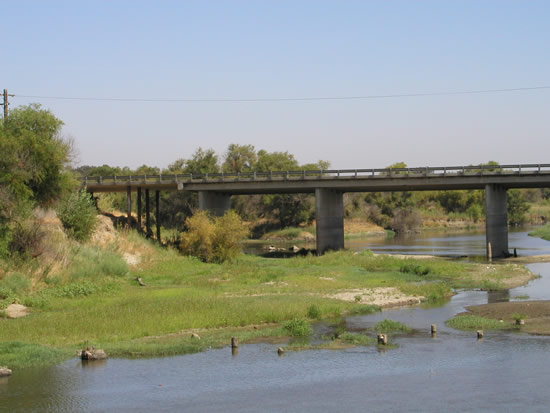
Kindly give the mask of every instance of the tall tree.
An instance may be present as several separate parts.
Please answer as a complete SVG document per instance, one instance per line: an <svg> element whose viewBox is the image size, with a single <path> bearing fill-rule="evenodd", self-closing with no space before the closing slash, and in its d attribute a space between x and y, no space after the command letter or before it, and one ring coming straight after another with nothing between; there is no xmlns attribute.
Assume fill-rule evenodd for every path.
<svg viewBox="0 0 550 413"><path fill-rule="evenodd" d="M253 145L246 145L230 144L224 156L224 161L222 165L222 171L227 172L240 173L253 171L255 169L255 165L257 161L257 156Z"/></svg>

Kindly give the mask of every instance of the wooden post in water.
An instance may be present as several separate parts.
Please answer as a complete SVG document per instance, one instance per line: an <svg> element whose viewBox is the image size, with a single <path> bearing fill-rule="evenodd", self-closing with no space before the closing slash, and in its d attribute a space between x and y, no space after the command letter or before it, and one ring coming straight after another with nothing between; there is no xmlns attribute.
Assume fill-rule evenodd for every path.
<svg viewBox="0 0 550 413"><path fill-rule="evenodd" d="M478 340L483 339L484 334L483 330L477 330L477 338Z"/></svg>
<svg viewBox="0 0 550 413"><path fill-rule="evenodd" d="M437 328L436 324L432 324L431 327L431 333L432 337L435 337L437 333Z"/></svg>
<svg viewBox="0 0 550 413"><path fill-rule="evenodd" d="M387 339L387 335L385 334L378 334L377 339L378 340L378 344L385 345L387 345L388 340Z"/></svg>

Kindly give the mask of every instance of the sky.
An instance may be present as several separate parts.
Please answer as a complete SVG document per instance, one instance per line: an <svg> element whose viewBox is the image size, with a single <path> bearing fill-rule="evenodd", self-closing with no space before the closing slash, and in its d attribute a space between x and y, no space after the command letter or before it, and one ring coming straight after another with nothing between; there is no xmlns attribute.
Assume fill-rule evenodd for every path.
<svg viewBox="0 0 550 413"><path fill-rule="evenodd" d="M410 167L478 164L492 160L505 164L550 163L550 1L451 1L323 1L319 0L267 1L112 1L0 0L1 26L0 89L9 89L11 108L38 102L64 121L63 135L75 140L79 165L153 166L164 167L179 158L190 158L198 147L213 149L222 157L230 143L254 145L257 150L290 151L303 164L327 159L333 168L379 168L403 161ZM539 87L549 88L504 92L354 99L302 100L258 100L271 99L405 95ZM55 99L51 97L99 99L95 100ZM118 101L102 99L138 99Z"/></svg>

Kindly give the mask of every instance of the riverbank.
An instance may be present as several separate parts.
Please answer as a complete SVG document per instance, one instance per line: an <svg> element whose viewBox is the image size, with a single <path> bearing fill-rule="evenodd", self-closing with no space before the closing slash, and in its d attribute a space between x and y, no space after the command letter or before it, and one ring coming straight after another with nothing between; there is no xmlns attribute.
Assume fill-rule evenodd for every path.
<svg viewBox="0 0 550 413"><path fill-rule="evenodd" d="M485 325L487 329L510 329L514 328L522 332L540 335L550 335L550 301L520 301L516 302L504 302L473 306L466 307L467 312L458 314L450 325L460 328L461 324L466 329L476 329L481 328ZM459 323L462 319L469 320L468 324ZM517 324L516 320L522 320L522 324Z"/></svg>
<svg viewBox="0 0 550 413"><path fill-rule="evenodd" d="M529 235L532 236L541 238L545 240L550 241L550 224L546 224L545 226L538 228L535 230L530 232Z"/></svg>
<svg viewBox="0 0 550 413"><path fill-rule="evenodd" d="M147 357L190 353L227 345L233 335L243 342L289 335L281 326L289 320L300 319L310 322L320 319L368 313L384 307L429 301L436 302L450 296L454 288L474 288L497 289L521 285L533 278L533 274L517 264L474 264L434 258L414 259L345 251L329 253L319 257L309 255L287 259L273 259L243 255L232 263L206 264L171 250L161 249L132 233L118 233L112 243L79 248L95 263L102 263L104 255L124 257L127 266L110 265L98 276L94 269L86 270L89 260L77 263L78 270L63 278L49 274L41 288L19 298L30 307L31 315L17 319L0 319L0 364L16 368L57 362L74 354L77 349L90 345L105 349L110 356ZM136 280L139 276L145 286L140 286ZM200 340L191 335L195 331ZM109 273L116 268L118 273Z"/></svg>

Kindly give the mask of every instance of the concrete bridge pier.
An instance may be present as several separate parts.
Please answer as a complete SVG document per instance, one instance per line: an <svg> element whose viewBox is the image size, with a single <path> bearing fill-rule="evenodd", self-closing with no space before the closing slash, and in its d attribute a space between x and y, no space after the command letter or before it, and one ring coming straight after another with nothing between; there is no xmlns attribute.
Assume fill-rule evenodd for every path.
<svg viewBox="0 0 550 413"><path fill-rule="evenodd" d="M336 191L331 189L316 188L315 192L316 202L316 244L317 254L320 255L329 250L338 250L344 248L344 213L343 192Z"/></svg>
<svg viewBox="0 0 550 413"><path fill-rule="evenodd" d="M489 255L488 244L491 244L492 257L502 257L509 253L508 244L507 207L507 195L506 188L496 184L489 184L485 186L486 209L486 239L487 255Z"/></svg>
<svg viewBox="0 0 550 413"><path fill-rule="evenodd" d="M216 192L206 191L199 191L199 209L202 211L206 210L213 216L223 216L225 212L229 210L231 206L231 199L229 194Z"/></svg>

